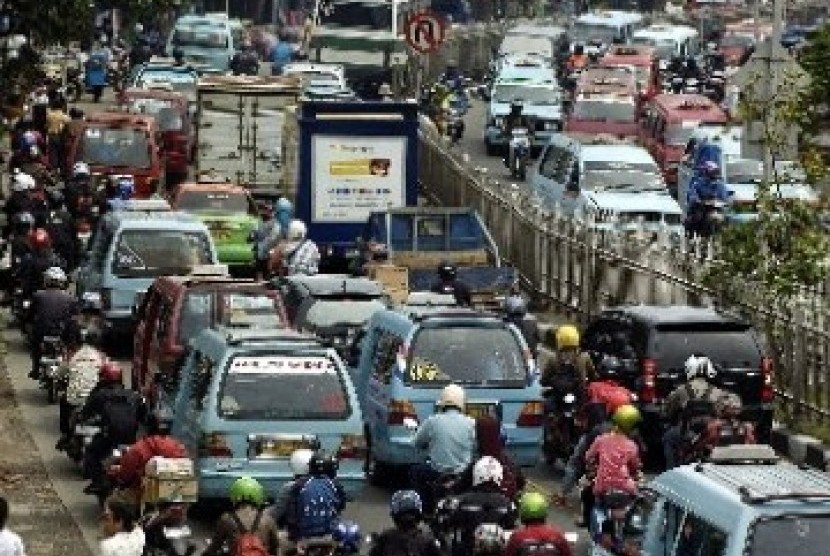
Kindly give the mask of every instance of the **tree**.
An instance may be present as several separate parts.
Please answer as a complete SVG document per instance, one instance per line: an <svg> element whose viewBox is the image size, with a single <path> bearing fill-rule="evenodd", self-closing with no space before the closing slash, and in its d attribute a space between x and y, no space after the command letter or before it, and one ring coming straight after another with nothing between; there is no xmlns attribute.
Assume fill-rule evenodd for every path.
<svg viewBox="0 0 830 556"><path fill-rule="evenodd" d="M829 68L807 65L807 79L796 66L796 71L778 71L776 80L762 72L742 88L749 93L741 101L740 114L744 122L751 122L747 128L758 132L773 170L767 179L758 185L757 204L759 217L756 221L728 226L720 236L717 260L705 272L705 281L726 304L751 304L759 309L751 315L764 329L781 380L786 383L796 370L782 367L786 351L794 349L781 334L783 325L797 316L799 305L812 287L827 280L830 257L830 236L822 223L822 206L782 199L780 190L795 181L815 186L827 175L827 166L818 159L808 140L810 120L816 116L812 95L823 87L830 87L823 74L830 76ZM798 169L783 169L780 162L793 159L788 155L793 143L798 146ZM794 133L798 141L791 140Z"/></svg>

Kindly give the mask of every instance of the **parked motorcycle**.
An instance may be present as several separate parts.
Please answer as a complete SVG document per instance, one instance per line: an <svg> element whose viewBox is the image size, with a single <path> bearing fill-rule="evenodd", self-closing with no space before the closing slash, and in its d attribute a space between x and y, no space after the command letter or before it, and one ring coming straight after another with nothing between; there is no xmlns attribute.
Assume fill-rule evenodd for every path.
<svg viewBox="0 0 830 556"><path fill-rule="evenodd" d="M522 127L516 127L511 130L511 136L508 145L508 156L504 161L509 170L512 178L524 181L526 177L528 160L530 155L530 144L529 129Z"/></svg>

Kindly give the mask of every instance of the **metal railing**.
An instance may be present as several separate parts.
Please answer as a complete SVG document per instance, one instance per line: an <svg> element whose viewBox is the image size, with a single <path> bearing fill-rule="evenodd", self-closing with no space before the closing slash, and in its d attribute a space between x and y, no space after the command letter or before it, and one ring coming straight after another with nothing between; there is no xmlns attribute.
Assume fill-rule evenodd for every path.
<svg viewBox="0 0 830 556"><path fill-rule="evenodd" d="M756 287L749 283L730 293L730 302L723 300L701 282L705 269L717 255L717 248L707 244L673 240L668 230L648 231L642 222L633 228L575 220L554 210L546 210L527 189L495 179L469 164L465 155L447 147L446 141L427 126L422 126L419 155L422 193L435 203L448 206L469 206L478 210L505 258L518 269L524 284L535 300L552 305L573 319L584 323L606 307L623 304L715 304L725 311L746 318L764 333L779 365L776 371L776 385L785 401L822 417L830 405L830 365L830 309L825 290L813 291L805 288L802 294L786 305L768 306L761 298Z"/></svg>

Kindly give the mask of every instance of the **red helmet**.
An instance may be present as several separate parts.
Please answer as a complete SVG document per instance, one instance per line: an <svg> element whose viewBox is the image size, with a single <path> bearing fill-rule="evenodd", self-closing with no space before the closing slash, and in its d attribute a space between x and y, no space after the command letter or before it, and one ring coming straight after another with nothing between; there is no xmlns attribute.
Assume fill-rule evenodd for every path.
<svg viewBox="0 0 830 556"><path fill-rule="evenodd" d="M106 383L122 383L122 378L123 372L121 366L117 363L108 359L101 366L99 370L99 380Z"/></svg>
<svg viewBox="0 0 830 556"><path fill-rule="evenodd" d="M51 245L51 239L47 231L41 228L36 228L38 229L31 230L28 235L27 242L32 249L37 250L48 249Z"/></svg>

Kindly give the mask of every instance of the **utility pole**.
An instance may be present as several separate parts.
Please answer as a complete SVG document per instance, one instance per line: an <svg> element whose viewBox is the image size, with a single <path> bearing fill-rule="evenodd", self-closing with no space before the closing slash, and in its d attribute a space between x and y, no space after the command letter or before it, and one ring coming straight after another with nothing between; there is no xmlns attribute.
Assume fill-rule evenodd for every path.
<svg viewBox="0 0 830 556"><path fill-rule="evenodd" d="M767 93L765 100L767 111L773 115L773 121L764 123L767 125L773 124L777 129L779 126L778 109L779 75L781 67L785 60L777 58L781 48L781 41L783 30L783 12L784 0L773 0L773 21L772 34L769 38L769 52L766 69ZM772 150L774 147L769 140L765 139L764 143L764 177L765 183L770 184L774 175L774 163ZM758 29L760 21L756 19L756 33L761 33ZM774 134L781 130L773 129Z"/></svg>

